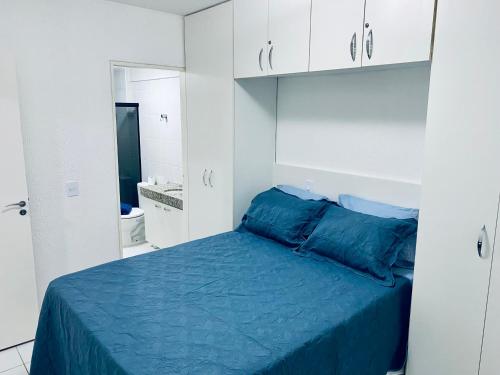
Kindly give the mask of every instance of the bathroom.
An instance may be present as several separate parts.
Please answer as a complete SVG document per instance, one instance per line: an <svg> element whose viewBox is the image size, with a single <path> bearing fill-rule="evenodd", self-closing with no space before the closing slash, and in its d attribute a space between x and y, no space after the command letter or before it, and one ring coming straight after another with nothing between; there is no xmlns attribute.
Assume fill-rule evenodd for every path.
<svg viewBox="0 0 500 375"><path fill-rule="evenodd" d="M113 65L113 90L117 146L117 174L120 193L120 219L122 256L125 258L172 246L185 241L186 233L186 218L184 212L184 151L183 142L184 136L182 103L184 75L183 71L128 65Z"/></svg>

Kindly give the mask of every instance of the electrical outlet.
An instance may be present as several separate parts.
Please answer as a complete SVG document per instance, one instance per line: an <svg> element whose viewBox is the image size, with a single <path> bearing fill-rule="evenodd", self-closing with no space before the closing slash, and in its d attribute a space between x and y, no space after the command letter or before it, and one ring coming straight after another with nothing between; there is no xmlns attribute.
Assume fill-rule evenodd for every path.
<svg viewBox="0 0 500 375"><path fill-rule="evenodd" d="M305 190L310 191L312 191L313 190L314 182L315 181L307 179L306 181L305 179Z"/></svg>

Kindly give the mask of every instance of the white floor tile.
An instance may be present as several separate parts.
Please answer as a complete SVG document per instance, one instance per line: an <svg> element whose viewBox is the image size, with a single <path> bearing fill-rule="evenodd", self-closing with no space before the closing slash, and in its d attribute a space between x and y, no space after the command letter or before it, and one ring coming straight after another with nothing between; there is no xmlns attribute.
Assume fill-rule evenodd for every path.
<svg viewBox="0 0 500 375"><path fill-rule="evenodd" d="M21 358L16 349L17 348L11 348L13 349L3 350L5 351L0 351L0 372L1 372L14 368L23 364Z"/></svg>
<svg viewBox="0 0 500 375"><path fill-rule="evenodd" d="M30 372L31 361L24 364L24 365L28 373Z"/></svg>
<svg viewBox="0 0 500 375"><path fill-rule="evenodd" d="M31 341L31 342L18 346L17 349L20 355L23 362L24 363L30 362L31 360L32 353L33 351L34 341Z"/></svg>
<svg viewBox="0 0 500 375"><path fill-rule="evenodd" d="M146 243L131 247L124 248L123 251L123 258L127 258L131 257L148 253L154 251L158 250L159 249L150 244L146 242Z"/></svg>
<svg viewBox="0 0 500 375"><path fill-rule="evenodd" d="M28 373L28 372L24 366L25 365L22 365L0 373L2 375L27 375Z"/></svg>

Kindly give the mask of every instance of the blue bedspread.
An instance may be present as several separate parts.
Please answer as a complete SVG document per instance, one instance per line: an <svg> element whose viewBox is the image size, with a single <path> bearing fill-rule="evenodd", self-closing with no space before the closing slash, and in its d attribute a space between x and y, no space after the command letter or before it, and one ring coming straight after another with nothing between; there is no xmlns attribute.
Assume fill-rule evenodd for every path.
<svg viewBox="0 0 500 375"><path fill-rule="evenodd" d="M392 363L394 367L401 365L406 345L411 288L411 281L399 277L394 288L384 287L335 264L297 255L278 243L247 233L231 232L141 256L107 264L57 279L50 284L43 303L31 365L31 375L52 374L76 375L117 374L295 374L384 375Z"/></svg>

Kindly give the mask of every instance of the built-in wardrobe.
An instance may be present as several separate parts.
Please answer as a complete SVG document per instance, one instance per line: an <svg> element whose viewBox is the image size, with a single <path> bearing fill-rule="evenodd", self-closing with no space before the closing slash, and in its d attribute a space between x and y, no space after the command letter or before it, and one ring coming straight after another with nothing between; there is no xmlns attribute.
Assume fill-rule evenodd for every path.
<svg viewBox="0 0 500 375"><path fill-rule="evenodd" d="M321 71L387 69L404 64L432 64L421 209L411 320L407 374L415 375L497 374L500 331L500 257L494 258L500 188L500 169L496 165L500 159L500 73L496 58L500 53L495 46L499 27L496 19L500 6L490 1L462 2L439 0L436 12L435 0L234 0L196 14L186 17L186 66L188 142L189 230L191 240L233 229L254 195L272 185L275 150L277 76Z"/></svg>
<svg viewBox="0 0 500 375"><path fill-rule="evenodd" d="M277 83L275 78L266 78L256 81L234 82L233 5L231 1L185 18L186 56L186 98L188 133L188 218L189 238L192 240L232 230L238 225L252 198L272 185L275 138L276 95Z"/></svg>
<svg viewBox="0 0 500 375"><path fill-rule="evenodd" d="M470 1L438 0L434 55L431 77L426 138L426 154L417 250L410 332L408 375L440 374L445 375L495 375L500 373L500 255L497 243L498 210L500 187L500 71L498 64L500 53L498 47L500 3L486 0Z"/></svg>

